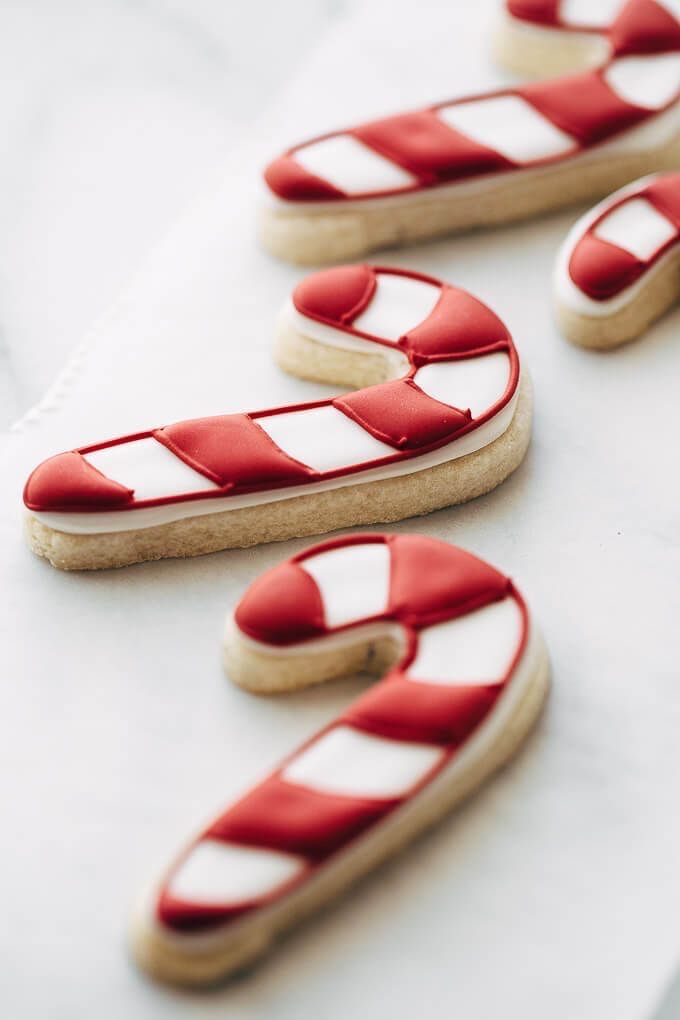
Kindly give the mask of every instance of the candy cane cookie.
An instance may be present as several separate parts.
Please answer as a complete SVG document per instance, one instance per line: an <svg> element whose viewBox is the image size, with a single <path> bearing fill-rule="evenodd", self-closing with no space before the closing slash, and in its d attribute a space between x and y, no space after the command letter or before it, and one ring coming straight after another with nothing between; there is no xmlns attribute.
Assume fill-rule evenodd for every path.
<svg viewBox="0 0 680 1020"><path fill-rule="evenodd" d="M133 926L133 948L140 966L159 979L193 985L217 982L256 960L287 929L337 895L472 792L518 750L538 716L549 687L548 656L537 626L513 581L466 551L420 535L372 535L346 536L315 546L267 572L247 591L227 625L225 662L237 682L254 690L286 690L362 670L384 677L342 714L283 761L264 780L225 809L179 856L144 898Z"/></svg>
<svg viewBox="0 0 680 1020"><path fill-rule="evenodd" d="M278 362L294 375L364 388L332 399L262 411L191 420L84 447L48 459L30 475L24 491L29 542L34 550L62 569L95 569L172 556L185 556L320 533L352 525L394 521L472 499L498 486L522 461L530 439L531 391L509 332L493 312L467 292L421 274L394 269L350 265L313 274L299 285L281 315L277 351Z"/></svg>
<svg viewBox="0 0 680 1020"><path fill-rule="evenodd" d="M595 35L604 48L599 67L572 75L471 96L330 133L292 147L267 167L260 230L262 242L273 254L290 261L307 264L350 258L387 245L403 244L459 230L511 221L606 193L642 174L680 167L680 26L677 0L629 0L606 31ZM516 2L511 9L528 11L533 17L514 18L526 35L526 52L532 52L534 32L543 31L548 9L557 17L557 3ZM571 33L551 27L547 28L566 46Z"/></svg>
<svg viewBox="0 0 680 1020"><path fill-rule="evenodd" d="M558 322L563 333L570 341L585 347L603 349L614 347L637 337L675 302L680 294L680 173L646 177L622 189L598 205L578 221L568 235L558 255L554 275L554 301Z"/></svg>
<svg viewBox="0 0 680 1020"><path fill-rule="evenodd" d="M619 50L620 40L634 37L637 41L636 48L653 52L661 42L662 48L669 32L669 17L677 19L680 12L679 0L638 0L634 5L627 0L504 0L493 41L494 55L500 64L517 73L530 76L545 76L601 67Z"/></svg>

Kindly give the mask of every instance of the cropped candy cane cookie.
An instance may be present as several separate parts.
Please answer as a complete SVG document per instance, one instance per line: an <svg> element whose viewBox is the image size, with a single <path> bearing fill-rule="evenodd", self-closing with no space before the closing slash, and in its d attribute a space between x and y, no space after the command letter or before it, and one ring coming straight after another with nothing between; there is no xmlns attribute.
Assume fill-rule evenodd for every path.
<svg viewBox="0 0 680 1020"><path fill-rule="evenodd" d="M579 74L458 99L328 134L294 146L269 165L265 172L266 194L261 220L261 238L271 252L292 262L315 263L346 258L388 245L401 244L458 230L514 220L608 192L643 173L673 169L680 165L680 28L678 0L631 0L606 7L609 15L618 12L606 29L576 33L587 38L586 53L573 46L572 22L599 10L598 4L571 0L511 0L505 22L513 41L499 44L519 64L524 54L528 65L579 68ZM556 62L550 54L564 50L564 59ZM540 40L547 38L545 57ZM597 62L596 70L581 70Z"/></svg>
<svg viewBox="0 0 680 1020"><path fill-rule="evenodd" d="M634 339L675 302L680 294L680 173L647 177L629 185L601 203L579 220L569 234L557 258L554 280L554 297L558 321L565 336L576 344L593 348L609 348Z"/></svg>
<svg viewBox="0 0 680 1020"><path fill-rule="evenodd" d="M634 3L624 0L504 0L494 42L495 56L502 65L519 74L543 76L602 66L616 53L627 48L629 39L635 39L635 50L653 52L660 46L664 49L671 30L669 18L678 20L680 4L677 0L638 0Z"/></svg>
<svg viewBox="0 0 680 1020"><path fill-rule="evenodd" d="M224 978L258 958L280 934L331 899L459 802L516 752L537 718L549 687L549 661L539 630L514 584L497 570L461 549L418 535L345 536L310 549L264 574L245 594L226 630L226 664L241 685L259 691L287 690L363 669L385 677L221 814L175 860L157 886L147 895L134 925L133 944L141 967L160 979L196 985Z"/></svg>
<svg viewBox="0 0 680 1020"><path fill-rule="evenodd" d="M32 473L25 487L29 542L35 551L63 569L92 569L172 556L184 556L325 532L350 525L393 521L469 500L498 486L522 461L530 439L531 397L529 380L520 377L519 359L508 330L492 311L468 293L427 276L399 270L350 265L312 275L297 287L280 320L277 356L283 367L298 376L364 387L333 399L262 411L186 421L63 453L44 462Z"/></svg>

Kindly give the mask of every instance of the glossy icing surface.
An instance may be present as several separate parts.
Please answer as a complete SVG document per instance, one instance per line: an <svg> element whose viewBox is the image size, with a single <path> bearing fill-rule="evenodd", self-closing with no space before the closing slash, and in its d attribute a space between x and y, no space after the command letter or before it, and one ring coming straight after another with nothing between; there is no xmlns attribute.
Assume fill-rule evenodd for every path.
<svg viewBox="0 0 680 1020"><path fill-rule="evenodd" d="M27 507L61 530L128 530L130 517L158 510L161 518L139 519L141 527L187 516L187 503L204 513L240 505L255 505L298 492L325 488L357 472L383 470L392 473L420 469L413 458L432 455L451 460L493 440L509 423L506 416L517 393L519 362L510 335L492 311L465 292L434 279L405 271L353 266L312 274L297 287L291 309L296 329L317 342L382 353L403 377L330 400L246 414L234 414L179 423L60 455L45 462L30 476L24 493Z"/></svg>
<svg viewBox="0 0 680 1020"><path fill-rule="evenodd" d="M307 550L262 575L245 594L234 615L237 632L251 646L275 657L279 650L304 654L306 648L330 647L338 637L371 623L401 628L404 652L396 666L343 713L216 819L171 868L156 896L156 920L161 930L188 938L218 929L282 901L358 845L356 841L425 792L500 704L518 669L527 644L528 615L521 597L507 577L468 553L438 541L417 535L375 535L346 536Z"/></svg>

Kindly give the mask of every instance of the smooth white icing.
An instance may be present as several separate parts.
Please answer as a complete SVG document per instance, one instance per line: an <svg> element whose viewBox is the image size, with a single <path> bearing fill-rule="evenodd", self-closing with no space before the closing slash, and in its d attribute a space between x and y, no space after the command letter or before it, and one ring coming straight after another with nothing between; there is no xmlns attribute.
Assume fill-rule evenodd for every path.
<svg viewBox="0 0 680 1020"><path fill-rule="evenodd" d="M330 183L349 195L411 186L418 180L408 172L371 149L351 135L342 134L311 143L294 152L294 160L311 173Z"/></svg>
<svg viewBox="0 0 680 1020"><path fill-rule="evenodd" d="M505 675L518 648L522 632L522 614L515 598L509 597L454 620L429 627L419 633L416 656L407 671L410 680L447 685L483 684L497 682Z"/></svg>
<svg viewBox="0 0 680 1020"><path fill-rule="evenodd" d="M204 839L194 846L172 877L169 886L169 892L179 899L199 904L216 904L223 905L262 898L293 878L305 865L304 860L293 855L270 850L231 844L215 839Z"/></svg>
<svg viewBox="0 0 680 1020"><path fill-rule="evenodd" d="M385 610L389 594L390 566L391 557L388 546L384 543L367 543L337 548L303 560L300 565L315 581L321 595L324 607L325 620L327 627L337 627L350 622L379 614Z"/></svg>
<svg viewBox="0 0 680 1020"><path fill-rule="evenodd" d="M441 295L441 288L423 281L398 275L379 273L377 277L377 287L367 308L351 323L355 329L385 339L395 341L411 329L423 322L432 312Z"/></svg>
<svg viewBox="0 0 680 1020"><path fill-rule="evenodd" d="M284 780L326 793L371 798L389 798L405 794L437 764L443 753L440 747L391 740L367 734L348 726L337 726L322 735L292 760L283 773Z"/></svg>
<svg viewBox="0 0 680 1020"><path fill-rule="evenodd" d="M642 261L650 259L654 254L677 234L677 228L645 198L632 198L617 208L600 222L593 232L597 237L629 252Z"/></svg>
<svg viewBox="0 0 680 1020"><path fill-rule="evenodd" d="M569 264L575 247L597 219L601 216L612 206L626 197L636 195L650 182L654 180L656 175L648 175L624 187L602 201L576 221L564 241L558 253L553 274L553 293L557 304L565 306L578 314L589 317L605 317L615 314L636 300L638 296L651 279L664 270L670 261L678 257L678 246L673 247L653 264L635 283L610 299L599 301L592 299L577 287L569 274Z"/></svg>
<svg viewBox="0 0 680 1020"><path fill-rule="evenodd" d="M611 24L622 7L624 0L561 0L559 8L559 16L564 24L597 28L606 28Z"/></svg>
<svg viewBox="0 0 680 1020"><path fill-rule="evenodd" d="M134 491L137 500L158 498L171 493L180 494L217 489L216 483L195 471L153 438L148 438L119 444L85 454L85 459L104 475Z"/></svg>
<svg viewBox="0 0 680 1020"><path fill-rule="evenodd" d="M576 143L572 137L559 129L525 100L518 96L509 95L484 98L443 107L436 112L451 127L477 142L499 153L516 163L526 163L563 154L573 149Z"/></svg>
<svg viewBox="0 0 680 1020"><path fill-rule="evenodd" d="M427 394L444 403L462 410L470 410L474 418L479 417L503 396L509 383L511 370L510 358L503 352L497 352L481 357L466 358L448 362L434 362L420 368L415 377L416 384Z"/></svg>
<svg viewBox="0 0 680 1020"><path fill-rule="evenodd" d="M680 53L664 53L644 56L626 56L613 61L604 72L604 78L612 89L626 102L649 109L660 109L673 100L680 90Z"/></svg>
<svg viewBox="0 0 680 1020"><path fill-rule="evenodd" d="M311 215L317 212L327 215L337 215L369 209L385 209L429 202L440 203L450 197L472 199L507 189L511 195L514 182L541 181L563 172L565 166L572 167L576 174L593 163L599 163L631 153L644 153L668 145L680 132L680 102L673 104L669 109L635 127L617 134L615 138L586 150L576 150L562 160L543 166L489 174L428 189L393 195L336 202L296 202L280 198L264 185L262 191L267 204L282 214Z"/></svg>
<svg viewBox="0 0 680 1020"><path fill-rule="evenodd" d="M286 454L314 469L323 472L363 463L388 456L395 452L393 447L381 442L342 412L331 406L326 406L298 411L286 412L257 419L257 422Z"/></svg>
<svg viewBox="0 0 680 1020"><path fill-rule="evenodd" d="M664 8L674 17L678 20L680 20L680 0L656 0L656 3L663 8Z"/></svg>

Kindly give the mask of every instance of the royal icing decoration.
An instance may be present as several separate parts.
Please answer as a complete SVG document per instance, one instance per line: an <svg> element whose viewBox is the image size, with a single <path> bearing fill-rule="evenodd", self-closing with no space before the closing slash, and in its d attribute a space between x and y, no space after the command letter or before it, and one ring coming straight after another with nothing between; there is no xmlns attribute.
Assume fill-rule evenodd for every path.
<svg viewBox="0 0 680 1020"><path fill-rule="evenodd" d="M680 172L646 178L623 189L603 202L579 221L570 233L558 258L556 274L556 287L558 299L581 314L597 317L610 315L630 299L637 287L678 251L680 239Z"/></svg>
<svg viewBox="0 0 680 1020"><path fill-rule="evenodd" d="M466 292L424 275L395 269L349 266L314 274L297 286L286 312L287 320L299 333L325 346L382 353L401 377L332 399L268 410L187 421L63 453L46 461L32 473L25 487L25 504L39 520L61 531L79 533L129 530L205 513L265 503L295 495L410 472L473 452L497 438L510 424L518 389L519 359L507 329L490 309Z"/></svg>
<svg viewBox="0 0 680 1020"><path fill-rule="evenodd" d="M511 580L465 551L419 535L373 535L345 536L312 548L264 574L246 593L235 611L234 626L240 641L274 658L328 647L355 631L357 640L368 624L399 632L402 651L398 664L345 712L285 760L266 779L226 809L172 865L153 900L151 910L157 930L187 943L210 932L228 936L232 926L295 900L351 852L361 853L364 844L450 778L471 741L483 742L485 730L527 668L530 631L527 608Z"/></svg>
<svg viewBox="0 0 680 1020"><path fill-rule="evenodd" d="M678 135L677 117L662 127L660 115L677 107L680 97L680 25L675 0L642 0L594 5L581 0L508 0L508 15L518 22L570 32L575 26L602 34L609 44L609 57L603 65L585 73L435 105L423 110L389 117L315 139L293 147L269 165L264 175L271 193L285 203L340 203L413 193L459 182L568 161L601 145L638 137L637 130L658 120L662 136L652 143L659 147Z"/></svg>

